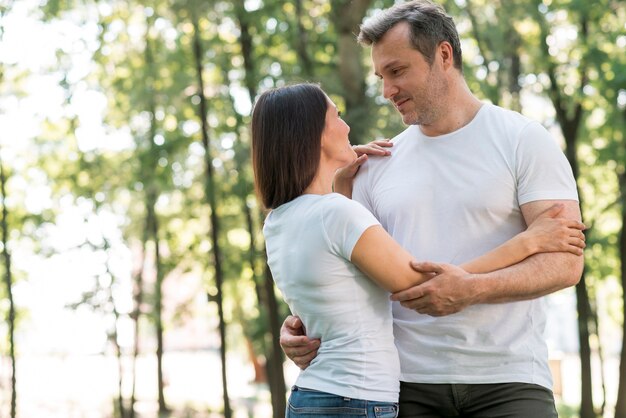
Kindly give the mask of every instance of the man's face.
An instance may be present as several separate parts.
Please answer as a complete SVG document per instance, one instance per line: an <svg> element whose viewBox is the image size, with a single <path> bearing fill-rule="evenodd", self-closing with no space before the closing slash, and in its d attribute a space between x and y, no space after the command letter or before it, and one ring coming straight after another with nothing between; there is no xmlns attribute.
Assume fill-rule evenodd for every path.
<svg viewBox="0 0 626 418"><path fill-rule="evenodd" d="M440 118L445 104L448 85L442 67L438 60L439 52L437 51L431 67L422 54L410 45L410 29L408 23L402 22L392 27L372 48L372 59L376 75L383 81L383 96L392 102L401 115L405 124L432 125Z"/></svg>

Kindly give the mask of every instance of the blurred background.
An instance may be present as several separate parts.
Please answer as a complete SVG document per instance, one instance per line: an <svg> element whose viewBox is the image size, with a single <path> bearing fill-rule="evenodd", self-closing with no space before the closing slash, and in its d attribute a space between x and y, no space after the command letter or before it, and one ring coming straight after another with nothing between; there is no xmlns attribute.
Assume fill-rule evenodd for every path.
<svg viewBox="0 0 626 418"><path fill-rule="evenodd" d="M363 18L394 3L390 0L106 0L0 0L0 316L0 418L283 417L286 393L299 371L283 358L278 343L279 326L288 312L267 271L261 230L264 214L254 195L250 159L249 115L255 96L264 89L296 81L318 81L332 97L351 126L352 144L395 135L403 129L400 119L383 98L369 63L369 51L357 45L354 37ZM626 5L624 0L450 0L440 2L456 20L462 41L465 75L471 88L481 99L518 111L543 123L563 148L577 179L587 231L586 270L579 286L549 296L550 317L546 333L561 417L626 417L626 354L623 350L624 286L626 279Z"/></svg>

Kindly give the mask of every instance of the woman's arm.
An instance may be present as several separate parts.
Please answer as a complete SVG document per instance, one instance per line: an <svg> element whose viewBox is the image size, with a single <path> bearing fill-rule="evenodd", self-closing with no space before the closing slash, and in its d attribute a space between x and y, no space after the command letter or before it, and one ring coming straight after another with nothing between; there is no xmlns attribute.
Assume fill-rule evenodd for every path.
<svg viewBox="0 0 626 418"><path fill-rule="evenodd" d="M580 255L585 245L582 231L586 227L580 222L556 217L563 210L563 205L554 205L545 211L523 232L488 253L460 266L466 271L472 273L485 273L507 267L517 263L533 254L541 252L569 252ZM417 272L409 264L415 259L391 237L381 226L377 225L369 228L361 235L351 254L351 261L380 286L393 293L411 287L428 280L431 276Z"/></svg>
<svg viewBox="0 0 626 418"><path fill-rule="evenodd" d="M585 238L582 232L586 227L583 223L573 220L562 218L556 218L564 206L556 204L552 206L540 214L538 218L529 226L527 230L517 235L498 247L480 257L479 257L460 266L469 273L485 273L497 270L516 264L533 254L545 252L569 252L581 256L585 243Z"/></svg>
<svg viewBox="0 0 626 418"><path fill-rule="evenodd" d="M411 268L410 263L414 258L391 237L379 224L368 228L361 236L354 247L351 256L351 262L380 286L391 292L396 292L426 281L428 276L417 272Z"/></svg>

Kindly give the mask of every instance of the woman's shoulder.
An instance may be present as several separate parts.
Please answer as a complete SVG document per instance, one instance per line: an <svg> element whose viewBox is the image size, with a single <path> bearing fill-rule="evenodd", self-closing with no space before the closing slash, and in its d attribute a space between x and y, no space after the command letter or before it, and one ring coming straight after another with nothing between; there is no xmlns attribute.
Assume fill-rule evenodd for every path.
<svg viewBox="0 0 626 418"><path fill-rule="evenodd" d="M342 219L348 223L352 223L357 220L366 218L375 221L375 219L371 213L360 203L344 196L338 193L330 193L325 200L324 215L325 219L331 217L337 220Z"/></svg>

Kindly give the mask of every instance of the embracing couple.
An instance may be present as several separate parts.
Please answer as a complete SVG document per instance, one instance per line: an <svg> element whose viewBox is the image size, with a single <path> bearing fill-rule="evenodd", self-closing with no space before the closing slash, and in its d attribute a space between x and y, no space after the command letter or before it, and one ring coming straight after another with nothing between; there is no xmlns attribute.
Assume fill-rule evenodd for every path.
<svg viewBox="0 0 626 418"><path fill-rule="evenodd" d="M352 147L348 140L349 129L331 99L315 84L299 84L268 90L256 100L252 118L253 164L257 189L265 207L271 209L264 226L269 265L276 282L293 314L285 320L280 334L283 350L302 370L290 395L286 417L557 417L552 391L547 348L543 336L546 317L544 296L577 283L582 273L584 238L575 183L568 161L543 126L517 113L477 100L463 79L460 41L453 21L439 5L420 0L394 5L362 23L357 41L370 47L375 74L381 79L384 97L393 103L408 128L393 139Z"/></svg>

